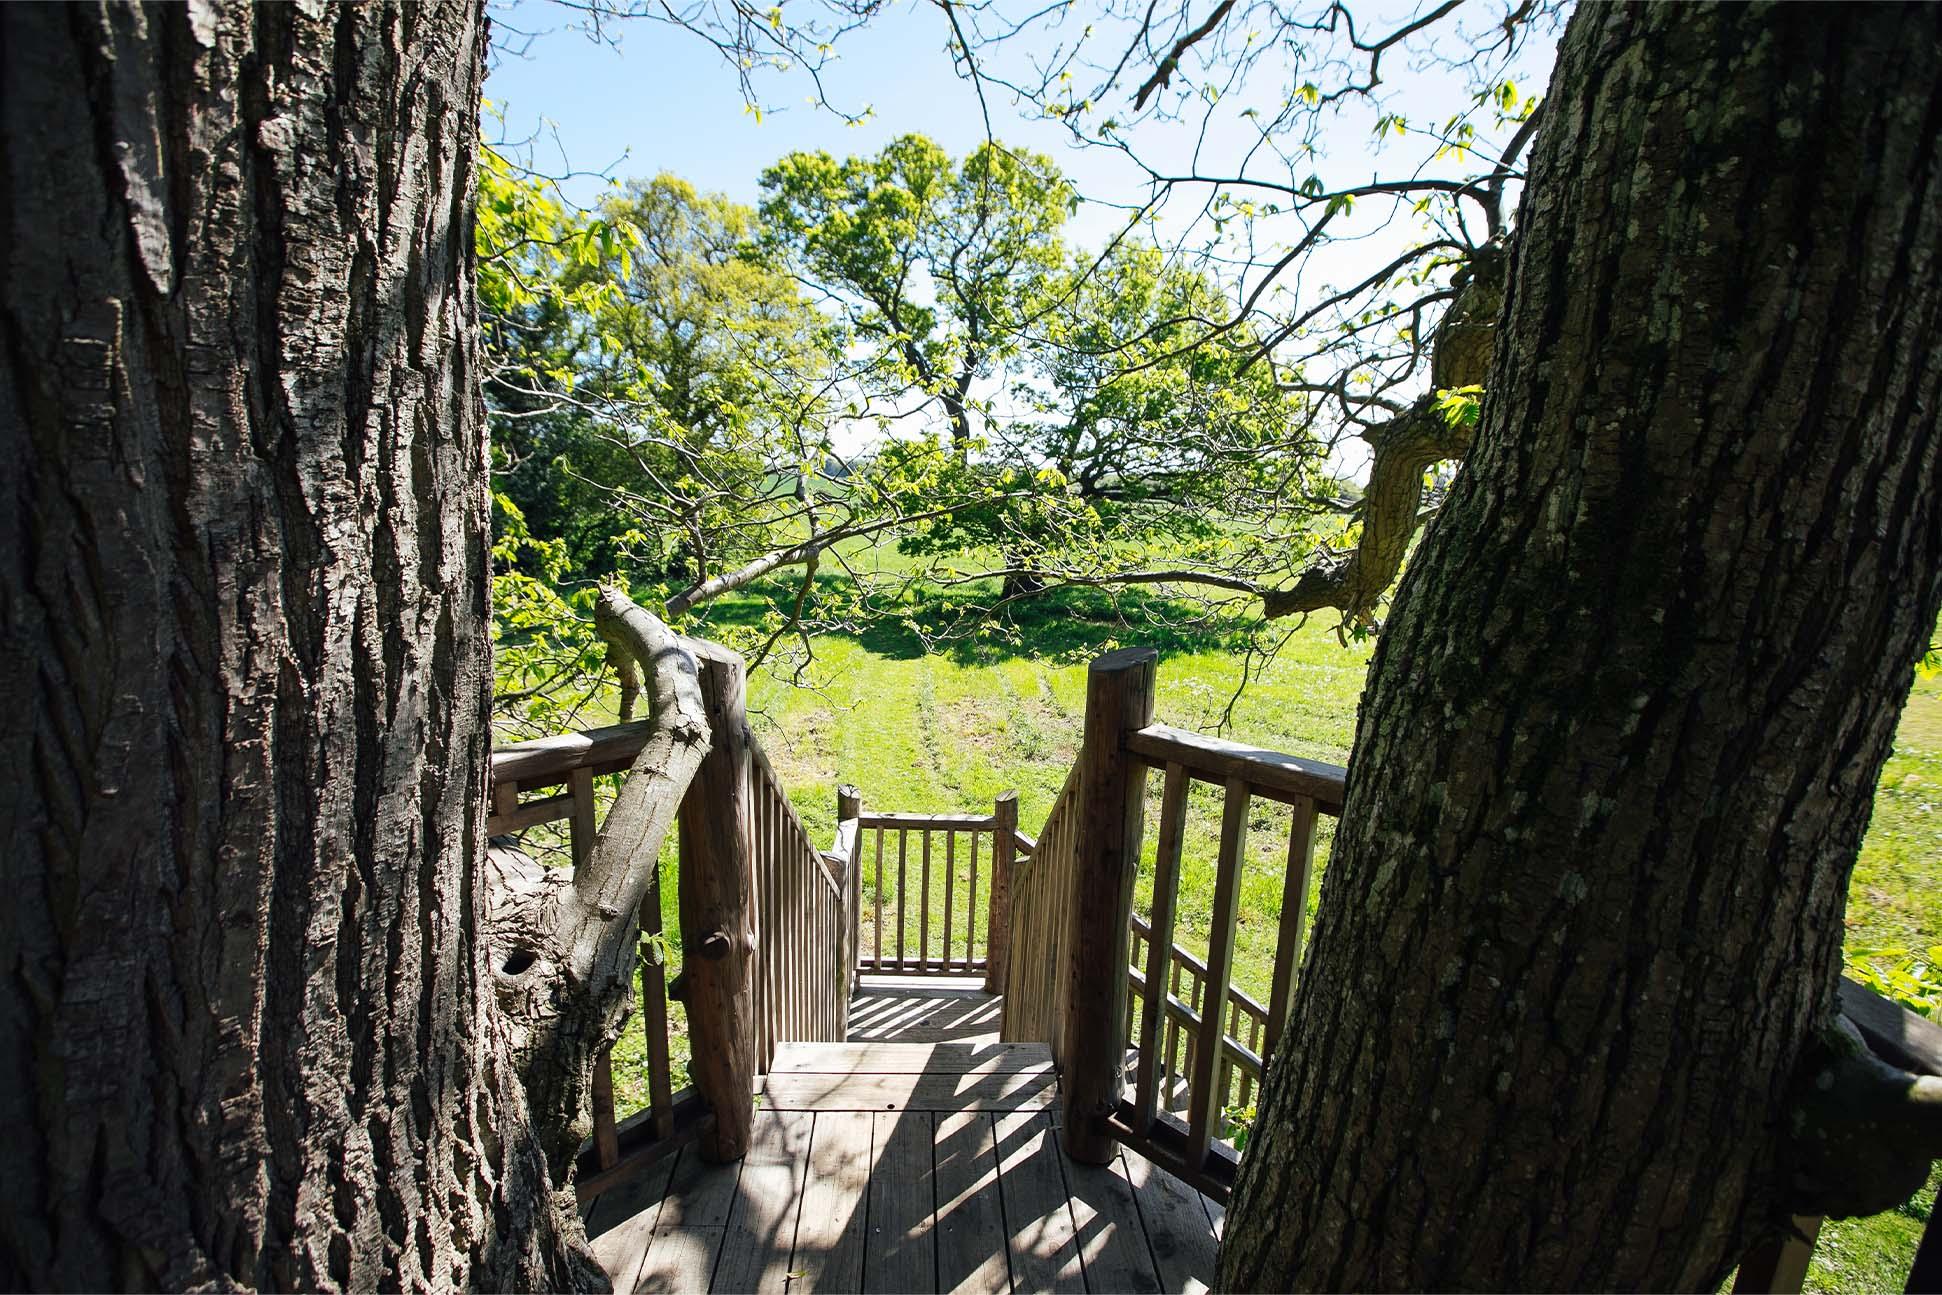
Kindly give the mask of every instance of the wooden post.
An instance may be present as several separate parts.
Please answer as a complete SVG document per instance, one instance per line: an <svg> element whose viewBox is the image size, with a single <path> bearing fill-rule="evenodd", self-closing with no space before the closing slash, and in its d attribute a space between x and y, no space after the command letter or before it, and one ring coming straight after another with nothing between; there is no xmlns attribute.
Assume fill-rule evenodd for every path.
<svg viewBox="0 0 1942 1295"><path fill-rule="evenodd" d="M1018 820L1018 792L1010 789L995 799L991 878L989 886L986 952L987 966L984 982L984 992L1000 996L1006 992L1010 928L1010 876L1015 856L1016 832ZM967 941L967 959L971 953Z"/></svg>
<svg viewBox="0 0 1942 1295"><path fill-rule="evenodd" d="M848 936L844 948L843 980L846 987L842 1024L843 1035L847 1038L849 1005L848 999L853 998L859 986L861 953L860 936L862 861L862 834L860 827L850 835L849 857L846 861L845 895ZM842 824L860 819L862 806L859 789L844 783L837 788L837 813L838 841L842 841Z"/></svg>
<svg viewBox="0 0 1942 1295"><path fill-rule="evenodd" d="M738 656L722 651L701 657L700 685L713 733L712 745L682 803L679 908L684 954L685 997L692 1041L691 1069L697 1090L714 1111L712 1126L704 1131L699 1145L704 1159L722 1163L742 1158L748 1148L752 1129L755 1062L753 964L757 952L753 927L753 823L751 817L750 740L744 708L744 665Z"/></svg>
<svg viewBox="0 0 1942 1295"><path fill-rule="evenodd" d="M1110 1161L1116 1146L1105 1121L1116 1110L1123 1080L1129 925L1140 851L1146 766L1126 749L1125 736L1150 724L1153 716L1157 653L1151 648L1130 648L1103 655L1090 664L1077 798L1074 865L1068 902L1067 993L1061 1034L1067 1113L1062 1136L1067 1153L1081 1163L1104 1165Z"/></svg>

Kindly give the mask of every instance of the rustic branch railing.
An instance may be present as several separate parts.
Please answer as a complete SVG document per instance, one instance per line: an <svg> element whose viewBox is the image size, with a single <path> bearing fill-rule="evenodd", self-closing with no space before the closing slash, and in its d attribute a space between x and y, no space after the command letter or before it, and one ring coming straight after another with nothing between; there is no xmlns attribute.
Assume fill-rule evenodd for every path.
<svg viewBox="0 0 1942 1295"><path fill-rule="evenodd" d="M845 849L854 849L855 823L838 833L837 852L827 856L812 843L742 711L742 662L717 645L692 641L713 730L713 746L681 806L679 844L682 973L671 985L665 963L659 866L641 905L640 1027L644 1036L649 1104L625 1122L616 1120L611 1049L597 1058L592 1099L593 1144L583 1160L578 1194L587 1200L684 1142L700 1137L710 1155L734 1159L747 1144L753 1072L765 1066L777 1041L839 1041L846 1036L855 889ZM597 834L596 778L628 770L651 729L645 720L520 743L494 751L487 828L494 838L565 820L569 857L576 866L587 858ZM697 1054L692 1061L693 1090L673 1091L668 1001L684 997ZM721 979L731 932L747 928L755 951L748 977ZM730 1041L723 1047L705 1044L704 1037Z"/></svg>

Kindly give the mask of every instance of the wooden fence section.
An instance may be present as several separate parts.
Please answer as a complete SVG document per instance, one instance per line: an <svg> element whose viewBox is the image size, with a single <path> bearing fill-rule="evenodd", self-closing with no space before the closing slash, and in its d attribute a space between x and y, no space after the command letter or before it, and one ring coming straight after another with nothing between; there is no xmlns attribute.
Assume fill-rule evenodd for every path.
<svg viewBox="0 0 1942 1295"><path fill-rule="evenodd" d="M611 1053L597 1058L592 1098L593 1143L583 1160L579 1194L586 1200L693 1137L718 1138L731 1157L747 1123L749 1083L736 1080L765 1068L776 1044L785 1041L840 1041L845 1037L852 967L855 890L848 867L814 845L742 712L741 660L717 645L693 642L711 708L715 746L682 805L678 876L689 900L702 889L731 900L708 920L748 926L756 941L745 1004L727 1003L697 989L698 974L683 976L692 1036L720 1021L714 1033L747 1041L732 1050L734 1064L694 1065L697 1092L673 1091L668 1009L671 987L665 960L659 861L637 861L656 872L640 910L642 964L638 1021L644 1034L649 1106L623 1123L616 1120ZM565 820L569 858L576 866L587 857L597 836L596 776L625 773L642 748L650 725L642 721L519 743L494 752L487 832L498 837ZM682 950L701 949L713 926L687 927L702 918L683 903ZM753 1029L727 1024L744 1011ZM718 1110L733 1110L727 1119L709 1117ZM698 1022L697 1013L722 1015Z"/></svg>
<svg viewBox="0 0 1942 1295"><path fill-rule="evenodd" d="M1073 883L1074 839L1073 824L1077 790L1076 768L1067 779L1037 839L1015 836L1018 858L1011 875L1010 935L1005 977L1007 983L1001 1011L1001 1039L1008 1042L1043 1042L1049 1045L1056 1061L1061 1058L1067 928Z"/></svg>
<svg viewBox="0 0 1942 1295"><path fill-rule="evenodd" d="M626 771L638 755L650 728L646 720L515 744L492 752L488 834L494 838L565 820L570 858L576 866L588 856L596 836L595 777ZM617 1169L625 1153L646 1146L672 1147L697 1132L707 1110L691 1093L673 1091L669 1039L669 1001L659 868L641 903L637 1023L644 1037L649 1097L649 1107L622 1125L616 1119L610 1050L597 1057L591 1111L594 1133L590 1171L579 1187L583 1195L597 1194L603 1177ZM560 787L566 791L522 802L521 795Z"/></svg>
<svg viewBox="0 0 1942 1295"><path fill-rule="evenodd" d="M1067 1152L1083 1160L1103 1136L1128 1144L1220 1200L1230 1192L1238 1157L1228 1145L1232 1113L1254 1102L1285 1018L1302 946L1317 817L1341 813L1345 769L1152 723L1154 679L1152 654L1121 652L1095 661L1089 685L1087 745L1029 858L1013 878L1011 985L1004 1006L1004 1038L1049 1043L1068 1076L1108 1076L1101 1093L1083 1095L1092 1117L1073 1111L1066 1122ZM1233 985L1234 942L1250 805L1256 796L1292 807L1271 999L1266 1006ZM1190 783L1218 784L1224 794L1207 958L1197 958L1174 941ZM1151 919L1143 919L1125 904L1125 970L1094 954L1108 944L1094 931L1087 950L1075 943L1081 905L1129 893L1144 830L1142 789L1149 769L1162 775ZM1112 1005L1113 1032L1073 1029L1074 1001ZM1112 712L1104 717L1091 714L1095 701Z"/></svg>
<svg viewBox="0 0 1942 1295"><path fill-rule="evenodd" d="M758 1070L765 1072L778 1044L789 1041L840 1042L846 1039L852 956L848 868L833 867L807 833L759 742L751 740L751 795L757 939L755 1013Z"/></svg>
<svg viewBox="0 0 1942 1295"><path fill-rule="evenodd" d="M856 966L864 973L914 975L973 975L988 970L993 928L991 914L1004 905L1016 818L1015 793L1005 793L990 815L861 812L857 815L855 870L870 886L873 897L856 912Z"/></svg>
<svg viewBox="0 0 1942 1295"><path fill-rule="evenodd" d="M1207 965L1177 943L1171 948L1163 994L1163 1007L1156 1022L1152 1087L1157 1110L1183 1117L1188 1108L1188 1086L1206 998ZM1227 993L1220 1062L1216 1076L1216 1110L1244 1109L1254 1102L1265 1071L1264 1045L1269 1009L1235 985ZM1144 1047L1147 971L1152 945L1150 923L1135 912L1131 921L1130 991L1126 1023L1127 1037L1139 1046L1129 1052L1129 1071L1138 1091L1140 1047Z"/></svg>

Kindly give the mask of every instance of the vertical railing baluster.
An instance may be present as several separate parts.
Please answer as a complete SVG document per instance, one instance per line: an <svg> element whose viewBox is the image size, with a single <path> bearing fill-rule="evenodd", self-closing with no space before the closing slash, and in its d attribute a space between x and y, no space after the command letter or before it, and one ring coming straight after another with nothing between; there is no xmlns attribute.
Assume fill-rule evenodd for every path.
<svg viewBox="0 0 1942 1295"><path fill-rule="evenodd" d="M884 829L880 826L875 829L875 903L873 971L881 973L883 960L884 888Z"/></svg>
<svg viewBox="0 0 1942 1295"><path fill-rule="evenodd" d="M1299 965L1305 921L1306 903L1313 863L1316 804L1310 797L1297 797L1293 803L1272 984L1268 1010L1265 1051L1261 1053L1265 1064L1271 1062L1289 1011L1294 974Z"/></svg>
<svg viewBox="0 0 1942 1295"><path fill-rule="evenodd" d="M994 804L994 822L985 945L986 969L984 988L987 993L1006 994L1008 986L1011 926L1011 879L1015 864L1018 815L1018 792L1009 790L998 796ZM977 910L975 890L976 874L974 865L971 911L975 914ZM1039 860L1033 858L1033 872L1039 871Z"/></svg>
<svg viewBox="0 0 1942 1295"><path fill-rule="evenodd" d="M652 882L642 900L639 915L645 955L641 959L642 1023L648 1068L651 1120L655 1138L668 1138L673 1132L671 1061L669 1054L665 953L660 864L656 859Z"/></svg>
<svg viewBox="0 0 1942 1295"><path fill-rule="evenodd" d="M1224 1012L1231 969L1241 876L1244 862L1250 792L1246 781L1232 777L1227 781L1211 923L1200 1027L1189 1090L1190 1098L1189 1135L1184 1157L1191 1172L1200 1170L1215 1126L1221 1092L1215 1081L1223 1055Z"/></svg>
<svg viewBox="0 0 1942 1295"><path fill-rule="evenodd" d="M927 826L921 833L920 905L918 931L918 971L928 971L929 947L928 943L931 900L931 852L932 832Z"/></svg>
<svg viewBox="0 0 1942 1295"><path fill-rule="evenodd" d="M952 829L947 829L945 835L945 879L942 930L943 934L941 968L947 975L951 970L952 924L954 894L957 883L955 848L957 833Z"/></svg>
<svg viewBox="0 0 1942 1295"><path fill-rule="evenodd" d="M1140 1052L1136 1083L1136 1121L1141 1132L1150 1129L1158 1098L1154 1065L1159 1025L1165 1016L1166 970L1172 958L1186 804L1189 781L1185 769L1177 763L1168 763L1165 772L1155 868L1152 915L1149 927L1145 1009L1141 1025Z"/></svg>

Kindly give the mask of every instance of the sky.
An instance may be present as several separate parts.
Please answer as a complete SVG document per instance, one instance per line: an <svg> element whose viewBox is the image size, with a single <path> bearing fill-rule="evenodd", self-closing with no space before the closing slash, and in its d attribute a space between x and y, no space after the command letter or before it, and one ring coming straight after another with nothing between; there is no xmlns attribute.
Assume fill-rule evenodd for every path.
<svg viewBox="0 0 1942 1295"><path fill-rule="evenodd" d="M920 131L960 157L986 139L977 90L952 68L941 10L928 0L895 2L837 44L838 59L823 79L828 98L851 112L870 106L872 117L854 126L802 99L811 88L806 78L773 77L759 84L770 111L749 112L733 69L703 39L668 25L638 19L609 24L603 42L588 38L578 10L549 0L497 0L491 7L495 50L484 93L505 121L486 130L519 147L510 150L541 172L565 176L560 190L575 203L590 205L616 180L670 171L702 188L753 205L763 168L791 150L824 149L838 156L874 153L900 134ZM1135 203L1145 195L1136 171L1108 150L1075 148L1062 125L1028 120L999 87L986 87L994 133L1004 141L1049 153L1082 194ZM1396 245L1382 226L1392 213L1369 202L1347 217L1360 236L1333 243L1318 267L1282 278L1291 301L1333 283L1354 282L1390 259ZM1313 164L1332 187L1395 174L1409 145L1387 145L1377 157L1371 130L1375 108L1347 111L1321 141L1326 158ZM1228 127L1202 139L1185 127L1147 126L1141 151L1167 165L1185 164L1193 148L1210 169L1230 168L1251 143L1237 117L1228 116ZM1414 122L1438 119L1467 103L1448 79L1418 72L1399 56L1385 61L1383 93ZM1069 241L1097 249L1122 226L1123 214L1111 206L1087 202L1066 228ZM1541 91L1555 53L1550 38L1533 38L1514 72L1526 93ZM1157 232L1170 241L1192 227L1196 203L1180 201ZM1392 0L1356 5L1369 31L1414 13L1408 8L1382 13ZM1476 29L1502 18L1502 0L1474 0L1460 16ZM1223 108L1283 86L1235 86ZM1069 22L1091 21L1083 0L1075 0ZM1272 228L1254 256L1272 261Z"/></svg>

